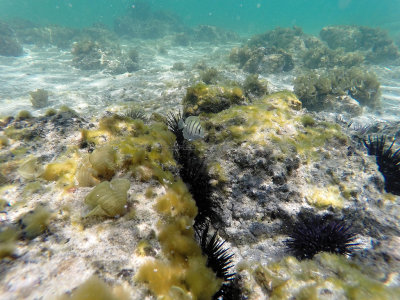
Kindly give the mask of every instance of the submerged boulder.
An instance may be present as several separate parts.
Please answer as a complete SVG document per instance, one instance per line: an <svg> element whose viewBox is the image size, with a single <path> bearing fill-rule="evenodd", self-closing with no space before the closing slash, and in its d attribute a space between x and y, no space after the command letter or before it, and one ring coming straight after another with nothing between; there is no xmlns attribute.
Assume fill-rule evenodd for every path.
<svg viewBox="0 0 400 300"><path fill-rule="evenodd" d="M21 45L18 41L16 37L14 32L7 24L0 22L0 55L7 56L21 56L23 53L23 49Z"/></svg>

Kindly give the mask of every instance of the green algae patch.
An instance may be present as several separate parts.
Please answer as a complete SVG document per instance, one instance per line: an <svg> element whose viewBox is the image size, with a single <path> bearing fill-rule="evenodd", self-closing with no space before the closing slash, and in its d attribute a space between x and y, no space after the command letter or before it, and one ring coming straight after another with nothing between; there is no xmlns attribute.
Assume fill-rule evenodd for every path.
<svg viewBox="0 0 400 300"><path fill-rule="evenodd" d="M46 208L42 206L37 206L34 210L23 216L21 220L23 227L23 233L28 239L32 239L38 236L44 232L47 228L50 222L51 216L50 211Z"/></svg>
<svg viewBox="0 0 400 300"><path fill-rule="evenodd" d="M34 181L27 184L24 188L22 194L23 197L26 198L36 193L40 192L43 188L42 184L38 181Z"/></svg>
<svg viewBox="0 0 400 300"><path fill-rule="evenodd" d="M175 136L170 132L165 124L156 122L150 125L146 125L140 120L134 120L126 117L116 116L101 119L99 123L99 129L81 131L82 135L82 142L95 144L96 148L90 156L89 154L89 159L82 157L77 176L80 186L92 186L95 180L110 180L114 175L118 171L130 172L133 177L141 181L147 181L155 179L162 183L173 181L173 176L167 169L175 165L172 150L175 140Z"/></svg>
<svg viewBox="0 0 400 300"><path fill-rule="evenodd" d="M25 141L30 141L36 138L34 137L39 138L34 132L34 131L29 128L18 128L14 125L11 125L4 129L4 132L5 136L9 138L14 140Z"/></svg>
<svg viewBox="0 0 400 300"><path fill-rule="evenodd" d="M78 157L77 154L73 154L73 155L69 157L65 157L61 160L47 164L41 176L44 179L48 181L57 181L59 185L66 188L70 187L74 185L75 174L77 169L77 161Z"/></svg>
<svg viewBox="0 0 400 300"><path fill-rule="evenodd" d="M322 188L314 187L307 191L307 202L312 205L318 208L325 208L330 206L334 208L341 209L344 205L344 199L341 195L341 193L338 186L333 185Z"/></svg>
<svg viewBox="0 0 400 300"><path fill-rule="evenodd" d="M195 85L188 88L185 96L182 102L184 109L184 114L194 115L198 115L201 113L217 113L226 109L233 105L238 104L244 104L246 101L241 88L236 86L232 87L216 86L212 85L208 85L201 83Z"/></svg>
<svg viewBox="0 0 400 300"><path fill-rule="evenodd" d="M160 259L151 259L144 263L140 268L136 276L136 281L147 283L150 290L160 299L196 299L203 300L210 299L220 288L222 281L216 277L212 270L206 267L207 258L203 256L200 248L194 238L193 222L197 212L197 208L195 203L187 189L184 183L180 181L170 185L166 193L158 198L154 208L160 213L161 217L157 225L158 229L158 239L161 245L162 253L166 260Z"/></svg>
<svg viewBox="0 0 400 300"><path fill-rule="evenodd" d="M317 120L301 111L301 103L294 94L288 91L280 91L266 96L247 105L235 105L225 110L215 114L204 114L200 116L206 135L204 141L195 141L196 149L201 152L205 151L206 144L223 145L229 144L233 145L268 146L274 149L277 155L283 158L289 155L299 155L304 162L317 161L325 155L329 155L328 151L324 151L324 148L337 148L349 144L348 138L341 130L340 125Z"/></svg>
<svg viewBox="0 0 400 300"><path fill-rule="evenodd" d="M38 178L43 174L44 170L43 168L36 157L32 157L27 160L21 164L17 171L19 175L23 178L27 180L33 180Z"/></svg>
<svg viewBox="0 0 400 300"><path fill-rule="evenodd" d="M89 206L91 210L86 217L95 216L101 216L112 217L121 216L126 211L125 206L127 202L127 192L130 188L130 184L129 180L125 179L114 179L110 182L104 181L97 185L85 198L85 204Z"/></svg>
<svg viewBox="0 0 400 300"><path fill-rule="evenodd" d="M16 244L16 242L19 236L19 232L15 228L9 227L5 227L0 230L0 260L6 257L12 256L15 250Z"/></svg>
<svg viewBox="0 0 400 300"><path fill-rule="evenodd" d="M253 275L258 285L268 292L270 299L326 299L327 294L333 299L351 299L355 300L372 299L396 299L400 292L400 287L393 287L378 279L376 274L364 266L361 266L349 261L346 257L326 253L322 253L315 256L313 260L309 260L299 261L292 257L288 257L277 263L274 263L267 266L259 266L252 270Z"/></svg>
<svg viewBox="0 0 400 300"><path fill-rule="evenodd" d="M294 134L294 126L296 122L294 119L295 112L301 108L301 104L294 94L285 91L272 94L254 102L250 105L242 106L233 106L217 114L209 115L209 119L205 123L205 127L208 133L208 138L211 143L219 143L232 140L239 144L247 142L264 145L268 142L265 138L265 133L278 133L282 134L287 133Z"/></svg>
<svg viewBox="0 0 400 300"><path fill-rule="evenodd" d="M9 141L7 137L8 136L0 135L0 149L2 149L8 146L9 146Z"/></svg>

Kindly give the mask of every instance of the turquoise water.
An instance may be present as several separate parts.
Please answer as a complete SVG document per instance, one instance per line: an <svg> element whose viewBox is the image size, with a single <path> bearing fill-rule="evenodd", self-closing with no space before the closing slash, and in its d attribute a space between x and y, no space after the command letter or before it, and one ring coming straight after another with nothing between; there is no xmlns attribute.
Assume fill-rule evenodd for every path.
<svg viewBox="0 0 400 300"><path fill-rule="evenodd" d="M295 25L303 28L305 32L316 33L324 26L335 24L353 24L371 26L381 26L395 32L400 30L400 22L398 17L400 12L400 0L269 0L170 0L160 1L160 0L145 1L155 8L173 12L181 16L185 23L191 25L203 24L216 25L242 33L249 33L262 32L277 26L286 27ZM50 23L55 24L78 27L89 26L99 21L112 27L114 18L125 13L127 9L135 5L138 1L118 0L0 0L0 18L7 18L18 17L46 24Z"/></svg>

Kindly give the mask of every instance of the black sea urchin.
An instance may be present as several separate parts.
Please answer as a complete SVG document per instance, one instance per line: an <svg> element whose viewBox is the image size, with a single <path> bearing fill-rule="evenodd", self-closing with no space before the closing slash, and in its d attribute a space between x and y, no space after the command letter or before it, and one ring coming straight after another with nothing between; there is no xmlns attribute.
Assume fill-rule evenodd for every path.
<svg viewBox="0 0 400 300"><path fill-rule="evenodd" d="M197 232L199 238L199 242L203 253L207 258L207 267L211 268L215 273L217 277L222 279L225 281L230 281L235 277L235 273L231 273L230 270L233 265L231 258L233 257L233 254L229 254L229 248L224 248L225 241L221 241L217 236L217 232L215 232L209 240L208 235L208 226L205 226L203 230Z"/></svg>
<svg viewBox="0 0 400 300"><path fill-rule="evenodd" d="M179 122L183 119L181 111L176 112L178 113L169 113L167 117L167 123L168 129L172 132L173 132L176 137L176 141L178 145L178 146L182 147L184 142L184 140L183 131L181 127L180 129Z"/></svg>
<svg viewBox="0 0 400 300"><path fill-rule="evenodd" d="M195 218L195 227L200 228L209 220L215 222L221 221L217 212L218 206L216 202L211 198L212 188L210 182L210 177L204 160L197 155L195 148L190 141L185 140L182 130L179 125L182 118L180 110L177 114L170 113L167 118L167 123L169 130L175 134L176 138L176 143L174 149L174 157L179 165L179 174L184 183L186 184L192 196L196 203L199 212Z"/></svg>
<svg viewBox="0 0 400 300"><path fill-rule="evenodd" d="M294 224L294 227L292 231L289 235L290 239L285 242L291 252L299 259L311 259L316 254L320 252L327 252L339 254L349 254L357 247L358 243L354 243L356 234L352 229L352 227L342 220L333 219L327 220L325 216L312 215L314 216L305 219Z"/></svg>
<svg viewBox="0 0 400 300"><path fill-rule="evenodd" d="M364 140L362 141L368 150L368 155L375 155L377 164L379 166L379 170L385 178L385 188L386 192L389 192L400 196L400 148L393 152L392 149L395 141L393 141L389 147L385 150L386 137L382 135L380 138L377 135L373 141L369 135L368 137L368 141Z"/></svg>
<svg viewBox="0 0 400 300"><path fill-rule="evenodd" d="M220 240L215 232L209 240L208 233L209 228L207 223L203 228L196 231L203 254L207 257L207 266L213 270L217 277L223 279L224 281L219 291L213 295L212 300L239 300L243 298L238 276L230 271L233 265L232 260L233 254L229 254L229 248L224 248L223 246L225 242Z"/></svg>

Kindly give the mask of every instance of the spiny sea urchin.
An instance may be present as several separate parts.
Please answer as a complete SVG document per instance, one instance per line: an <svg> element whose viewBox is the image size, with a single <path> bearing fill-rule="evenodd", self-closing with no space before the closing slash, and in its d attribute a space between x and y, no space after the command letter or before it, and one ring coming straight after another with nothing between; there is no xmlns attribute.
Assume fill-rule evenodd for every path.
<svg viewBox="0 0 400 300"><path fill-rule="evenodd" d="M357 247L358 243L355 243L356 235L351 226L342 220L330 218L329 220L327 216L314 215L299 221L294 224L292 231L289 235L290 239L285 242L291 252L299 259L311 259L316 254L320 252L327 252L339 254L349 254Z"/></svg>
<svg viewBox="0 0 400 300"><path fill-rule="evenodd" d="M199 239L200 246L204 255L207 257L207 267L211 268L215 273L217 277L227 281L233 280L235 273L231 273L230 270L233 265L231 258L233 257L233 254L229 254L229 248L224 248L225 241L221 241L217 236L217 232L215 232L209 240L208 236L208 232L209 228L207 224L202 231L196 231Z"/></svg>
<svg viewBox="0 0 400 300"><path fill-rule="evenodd" d="M373 140L369 135L367 142L364 138L363 142L368 150L368 155L376 155L376 162L379 167L379 171L381 172L385 179L385 188L386 192L389 192L400 196L400 148L393 152L392 148L395 142L395 139L389 147L385 150L386 137L382 135L380 138L377 135Z"/></svg>
<svg viewBox="0 0 400 300"><path fill-rule="evenodd" d="M195 227L204 225L208 219L213 222L220 222L220 217L217 211L219 207L212 197L212 188L210 182L211 179L208 173L207 167L204 161L195 154L194 149L186 148L183 150L179 151L179 157L177 160L181 167L180 170L180 176L187 186L195 202L199 212L195 218Z"/></svg>
<svg viewBox="0 0 400 300"><path fill-rule="evenodd" d="M169 113L167 116L167 123L166 121L169 130L176 136L176 143L177 141L178 146L182 147L184 142L183 130L180 128L179 123L182 119L183 117L181 112L180 110L176 113Z"/></svg>
<svg viewBox="0 0 400 300"><path fill-rule="evenodd" d="M179 124L182 119L182 115L180 111L176 114L170 113L167 118L167 123L169 130L175 134L176 138L176 143L174 149L174 157L180 167L179 172L180 177L187 186L192 196L196 203L199 212L195 218L195 227L200 228L209 220L215 222L221 221L217 212L218 206L216 202L211 198L212 188L210 182L210 177L204 160L197 155L195 148L192 143L184 138L183 131L180 127Z"/></svg>

